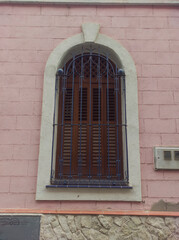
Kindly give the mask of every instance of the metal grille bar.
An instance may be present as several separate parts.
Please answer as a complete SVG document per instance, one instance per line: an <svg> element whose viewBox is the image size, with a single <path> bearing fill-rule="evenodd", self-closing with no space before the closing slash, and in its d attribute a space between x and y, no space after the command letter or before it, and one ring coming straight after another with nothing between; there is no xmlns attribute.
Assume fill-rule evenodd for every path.
<svg viewBox="0 0 179 240"><path fill-rule="evenodd" d="M65 64L63 69L58 69L56 81L55 90L53 125L52 155L51 166L51 184L45 187L59 187L66 188L70 187L115 188L131 188L127 185L129 181L128 166L127 125L126 106L126 98L125 75L108 57L101 54L99 48L97 53L91 48L87 51L82 50L81 54L75 56ZM122 155L125 150L125 159ZM55 155L54 148L56 151L56 158Z"/></svg>

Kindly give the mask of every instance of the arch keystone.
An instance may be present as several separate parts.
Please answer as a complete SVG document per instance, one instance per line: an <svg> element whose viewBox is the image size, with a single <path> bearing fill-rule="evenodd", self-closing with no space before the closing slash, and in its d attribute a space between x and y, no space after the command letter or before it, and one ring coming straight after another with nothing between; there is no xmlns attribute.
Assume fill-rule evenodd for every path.
<svg viewBox="0 0 179 240"><path fill-rule="evenodd" d="M82 24L82 30L84 38L84 42L95 42L96 38L97 39L99 32L100 28L100 24L94 23L86 23Z"/></svg>

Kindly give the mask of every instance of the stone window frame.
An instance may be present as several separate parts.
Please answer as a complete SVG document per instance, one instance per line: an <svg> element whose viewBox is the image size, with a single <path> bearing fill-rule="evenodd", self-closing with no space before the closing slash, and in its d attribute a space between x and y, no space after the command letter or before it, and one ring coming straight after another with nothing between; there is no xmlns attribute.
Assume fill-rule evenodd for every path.
<svg viewBox="0 0 179 240"><path fill-rule="evenodd" d="M50 55L46 64L44 76L43 98L41 127L40 146L39 154L38 173L37 183L36 200L82 200L105 201L141 201L141 182L139 144L139 131L138 108L137 74L134 62L128 51L118 42L107 36L99 33L100 28L99 24L91 23L86 23L82 25L82 32L65 40L54 49ZM127 124L128 154L129 178L129 184L133 189L101 189L77 188L73 189L67 188L46 188L47 185L50 185L50 177L52 148L53 126L54 101L55 87L55 78L58 67L63 65L63 63L72 49L78 52L78 48L83 44L90 44L99 44L103 49L107 49L114 57L115 61L119 62L124 70L126 75L126 102Z"/></svg>

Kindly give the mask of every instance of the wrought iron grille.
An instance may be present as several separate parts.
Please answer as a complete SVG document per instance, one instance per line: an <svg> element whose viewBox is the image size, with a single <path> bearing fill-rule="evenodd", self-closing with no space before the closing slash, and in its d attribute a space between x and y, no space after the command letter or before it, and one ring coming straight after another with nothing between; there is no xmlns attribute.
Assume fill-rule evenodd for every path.
<svg viewBox="0 0 179 240"><path fill-rule="evenodd" d="M79 54L68 60L62 69L58 69L56 80L53 128L52 156L51 165L51 184L46 187L96 187L123 188L130 188L128 185L128 160L127 137L126 104L125 77L124 71L118 68L116 64L103 54L92 52L92 48L88 51L83 51Z"/></svg>

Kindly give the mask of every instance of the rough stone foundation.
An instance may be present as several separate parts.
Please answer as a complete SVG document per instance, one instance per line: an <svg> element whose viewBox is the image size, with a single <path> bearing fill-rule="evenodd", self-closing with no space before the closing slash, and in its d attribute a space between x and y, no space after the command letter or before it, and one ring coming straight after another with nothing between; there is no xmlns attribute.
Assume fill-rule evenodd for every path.
<svg viewBox="0 0 179 240"><path fill-rule="evenodd" d="M40 240L179 240L179 217L160 217L118 216L108 216L100 215L96 216L90 215L42 215L41 222L41 235Z"/></svg>

